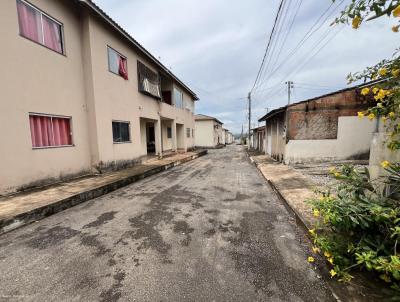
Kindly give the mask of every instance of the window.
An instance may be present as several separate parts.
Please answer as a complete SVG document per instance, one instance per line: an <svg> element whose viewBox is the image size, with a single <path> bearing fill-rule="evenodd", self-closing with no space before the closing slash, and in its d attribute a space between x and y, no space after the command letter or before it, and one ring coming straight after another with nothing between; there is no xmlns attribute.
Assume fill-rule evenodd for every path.
<svg viewBox="0 0 400 302"><path fill-rule="evenodd" d="M191 100L185 100L185 108L191 112L195 111L194 110L194 102Z"/></svg>
<svg viewBox="0 0 400 302"><path fill-rule="evenodd" d="M192 130L192 138L194 138L194 134L195 130L193 128Z"/></svg>
<svg viewBox="0 0 400 302"><path fill-rule="evenodd" d="M35 7L22 0L17 0L17 6L20 35L47 47L59 53L64 53L63 40L63 25Z"/></svg>
<svg viewBox="0 0 400 302"><path fill-rule="evenodd" d="M160 85L160 81L158 73L155 72L149 68L139 61L138 62L138 85L139 91L143 93L154 97L158 99L161 99Z"/></svg>
<svg viewBox="0 0 400 302"><path fill-rule="evenodd" d="M117 121L113 121L112 124L113 138L113 142L116 143L121 143L130 142L130 124L129 122Z"/></svg>
<svg viewBox="0 0 400 302"><path fill-rule="evenodd" d="M65 117L45 115L31 114L29 116L31 134L32 144L33 148L53 147L60 146L72 146L71 119L70 117Z"/></svg>
<svg viewBox="0 0 400 302"><path fill-rule="evenodd" d="M172 138L172 129L173 128L169 127L167 129L167 138L170 139Z"/></svg>
<svg viewBox="0 0 400 302"><path fill-rule="evenodd" d="M186 129L187 138L190 138L191 133L191 129L189 128Z"/></svg>
<svg viewBox="0 0 400 302"><path fill-rule="evenodd" d="M181 91L175 88L174 89L174 99L175 105L178 109L179 108L183 109L183 95Z"/></svg>
<svg viewBox="0 0 400 302"><path fill-rule="evenodd" d="M108 57L109 71L122 77L126 80L128 80L127 63L127 58L122 55L110 47L108 47Z"/></svg>

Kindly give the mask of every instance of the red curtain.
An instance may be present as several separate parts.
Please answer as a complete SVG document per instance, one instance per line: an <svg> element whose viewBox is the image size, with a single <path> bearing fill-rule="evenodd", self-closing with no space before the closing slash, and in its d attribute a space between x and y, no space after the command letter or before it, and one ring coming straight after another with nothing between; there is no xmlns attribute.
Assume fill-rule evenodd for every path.
<svg viewBox="0 0 400 302"><path fill-rule="evenodd" d="M58 52L62 53L62 41L61 34L60 25L43 15L42 19L43 19L44 44L44 45Z"/></svg>
<svg viewBox="0 0 400 302"><path fill-rule="evenodd" d="M25 4L18 0L17 4L18 14L20 33L24 36L37 42L42 43L42 38L43 40L41 28L40 13L34 9Z"/></svg>
<svg viewBox="0 0 400 302"><path fill-rule="evenodd" d="M53 118L45 116L30 115L30 123L32 143L32 147L40 147L59 146L72 145L72 141L70 123L70 118Z"/></svg>
<svg viewBox="0 0 400 302"><path fill-rule="evenodd" d="M70 120L66 118L53 118L53 124L54 142L54 146L70 145L72 144L71 133L70 124Z"/></svg>
<svg viewBox="0 0 400 302"><path fill-rule="evenodd" d="M119 57L119 74L126 80L128 80L127 63L127 60L124 58L120 56Z"/></svg>

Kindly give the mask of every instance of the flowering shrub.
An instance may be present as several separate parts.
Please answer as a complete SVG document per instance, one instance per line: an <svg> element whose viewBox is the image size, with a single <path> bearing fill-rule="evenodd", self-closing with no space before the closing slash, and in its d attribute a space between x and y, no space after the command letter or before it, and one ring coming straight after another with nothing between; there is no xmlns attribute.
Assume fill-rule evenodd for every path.
<svg viewBox="0 0 400 302"><path fill-rule="evenodd" d="M334 169L330 172L341 181L335 189L335 196L328 191L320 192L320 197L308 201L312 206L315 216L320 218L318 224L310 232L315 244L312 252L323 254L331 267L331 276L337 276L341 280L347 281L352 278L351 271L357 268L365 269L377 273L382 280L391 284L393 288L400 289L400 260L398 243L400 239L400 202L392 197L398 193L400 182L400 164L390 164L386 169L390 175L383 181L394 185L395 190L383 191L370 180L367 168L362 174L353 167L347 165L338 170Z"/></svg>
<svg viewBox="0 0 400 302"><path fill-rule="evenodd" d="M383 60L374 66L368 67L363 71L347 75L349 83L361 80L366 81L376 80L376 84L370 88L364 88L360 93L366 96L371 95L375 99L376 105L363 112L359 112L359 118L366 116L370 119L380 118L386 126L386 130L390 133L390 137L387 143L389 148L393 150L400 149L400 126L399 122L400 114L400 49L398 49L391 58ZM334 23L351 23L354 29L360 28L363 22L383 17L389 17L393 22L392 31L397 35L400 27L400 0L351 0L351 4L347 6Z"/></svg>

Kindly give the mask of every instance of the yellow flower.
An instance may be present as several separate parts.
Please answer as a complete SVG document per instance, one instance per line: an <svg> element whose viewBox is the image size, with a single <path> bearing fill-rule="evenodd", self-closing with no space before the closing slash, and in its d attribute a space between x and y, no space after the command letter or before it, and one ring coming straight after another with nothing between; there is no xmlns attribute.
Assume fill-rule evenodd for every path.
<svg viewBox="0 0 400 302"><path fill-rule="evenodd" d="M370 89L368 88L364 88L361 90L361 94L364 95L364 96L369 94L370 93Z"/></svg>
<svg viewBox="0 0 400 302"><path fill-rule="evenodd" d="M400 69L394 69L393 71L392 69L392 74L394 77L398 77L400 74Z"/></svg>
<svg viewBox="0 0 400 302"><path fill-rule="evenodd" d="M337 177L341 176L340 172L336 172L335 171L334 176Z"/></svg>
<svg viewBox="0 0 400 302"><path fill-rule="evenodd" d="M397 26L392 26L392 31L396 33L400 31L399 30L400 25L395 25Z"/></svg>
<svg viewBox="0 0 400 302"><path fill-rule="evenodd" d="M336 171L336 167L330 167L329 170L330 173L334 173Z"/></svg>
<svg viewBox="0 0 400 302"><path fill-rule="evenodd" d="M330 272L331 277L333 277L338 274L337 273L334 269L331 269Z"/></svg>
<svg viewBox="0 0 400 302"><path fill-rule="evenodd" d="M386 168L390 166L390 162L386 160L385 160L381 162L381 166L384 168Z"/></svg>
<svg viewBox="0 0 400 302"><path fill-rule="evenodd" d="M310 229L309 232L311 235L315 235L316 233L315 234L315 229Z"/></svg>
<svg viewBox="0 0 400 302"><path fill-rule="evenodd" d="M329 253L331 252L325 251L324 254L325 257L330 258L332 255Z"/></svg>
<svg viewBox="0 0 400 302"><path fill-rule="evenodd" d="M369 121L370 120L373 120L375 118L375 114L374 113L370 113L368 116Z"/></svg>
<svg viewBox="0 0 400 302"><path fill-rule="evenodd" d="M393 16L396 17L400 17L400 5L398 5L393 11Z"/></svg>
<svg viewBox="0 0 400 302"><path fill-rule="evenodd" d="M313 253L317 254L318 252L319 254L320 250L319 248L314 246L313 248L312 246L312 249Z"/></svg>
<svg viewBox="0 0 400 302"><path fill-rule="evenodd" d="M363 112L358 112L358 116L361 120L365 115Z"/></svg>
<svg viewBox="0 0 400 302"><path fill-rule="evenodd" d="M385 124L387 121L387 117L383 116L382 118L382 122Z"/></svg>
<svg viewBox="0 0 400 302"><path fill-rule="evenodd" d="M379 92L379 88L375 87L372 89L373 94L377 94Z"/></svg>
<svg viewBox="0 0 400 302"><path fill-rule="evenodd" d="M331 257L327 259L330 264L331 262L332 266L334 262L332 261L334 261L332 257Z"/></svg>
<svg viewBox="0 0 400 302"><path fill-rule="evenodd" d="M391 118L394 118L395 117L395 113L393 112L391 112L387 115Z"/></svg>
<svg viewBox="0 0 400 302"><path fill-rule="evenodd" d="M320 215L320 211L316 209L313 210L313 214L315 217L319 217Z"/></svg>
<svg viewBox="0 0 400 302"><path fill-rule="evenodd" d="M352 27L355 29L359 28L359 27L361 23L361 18L358 16L356 16L352 21Z"/></svg>
<svg viewBox="0 0 400 302"><path fill-rule="evenodd" d="M307 261L311 263L315 261L314 257L311 257L311 256L307 258Z"/></svg>
<svg viewBox="0 0 400 302"><path fill-rule="evenodd" d="M385 76L387 73L388 72L386 68L381 68L383 69L380 69L378 73L379 73L380 76Z"/></svg>

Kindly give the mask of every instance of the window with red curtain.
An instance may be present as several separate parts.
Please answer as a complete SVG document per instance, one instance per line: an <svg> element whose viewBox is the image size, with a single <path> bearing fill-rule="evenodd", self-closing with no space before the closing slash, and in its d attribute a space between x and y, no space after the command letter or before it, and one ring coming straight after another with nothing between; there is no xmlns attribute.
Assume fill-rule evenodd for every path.
<svg viewBox="0 0 400 302"><path fill-rule="evenodd" d="M108 55L109 71L122 77L126 80L128 80L127 61L126 57L125 57L110 47L108 47Z"/></svg>
<svg viewBox="0 0 400 302"><path fill-rule="evenodd" d="M31 135L32 143L32 147L37 148L43 147L64 146L72 146L71 119L72 118L53 116L31 114L29 117L30 123Z"/></svg>
<svg viewBox="0 0 400 302"><path fill-rule="evenodd" d="M36 42L41 44L59 53L63 53L62 25L58 22L41 11L35 7L26 2L21 0L17 0L17 5L19 25L20 34L25 37Z"/></svg>

